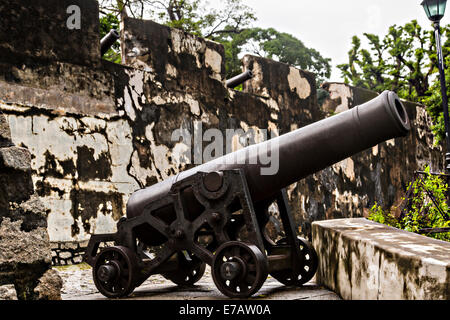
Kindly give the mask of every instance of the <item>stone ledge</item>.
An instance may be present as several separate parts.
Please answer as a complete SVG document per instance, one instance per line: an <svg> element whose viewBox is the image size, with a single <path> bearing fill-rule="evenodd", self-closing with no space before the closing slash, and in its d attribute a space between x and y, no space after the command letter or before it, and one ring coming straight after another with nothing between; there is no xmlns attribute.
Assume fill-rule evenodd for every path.
<svg viewBox="0 0 450 320"><path fill-rule="evenodd" d="M14 105L9 107L11 112L28 114L39 113L38 109L45 110L54 116L61 116L69 113L80 115L88 115L97 116L103 118L110 118L118 115L112 97L106 97L102 100L96 99L85 95L79 94L66 93L61 89L44 89L7 83L0 80L0 102ZM8 110L4 106L4 113Z"/></svg>
<svg viewBox="0 0 450 320"><path fill-rule="evenodd" d="M313 244L319 256L319 269L317 273L317 283L325 286L337 293L345 300L450 300L450 243L429 238L369 221L365 219L339 219L312 223Z"/></svg>

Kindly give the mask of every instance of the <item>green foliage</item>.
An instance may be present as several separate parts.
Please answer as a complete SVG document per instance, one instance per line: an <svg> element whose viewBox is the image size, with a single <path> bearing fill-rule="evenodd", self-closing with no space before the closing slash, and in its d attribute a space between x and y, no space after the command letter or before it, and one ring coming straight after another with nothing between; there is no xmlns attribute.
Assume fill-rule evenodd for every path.
<svg viewBox="0 0 450 320"><path fill-rule="evenodd" d="M330 98L330 94L329 91L325 90L321 88L318 88L317 91L317 95L318 105L321 106L322 106L327 99Z"/></svg>
<svg viewBox="0 0 450 320"><path fill-rule="evenodd" d="M446 228L450 227L450 221L446 221L445 213L449 214L449 208L447 202L447 194L448 186L440 176L430 174L430 169L428 166L425 170L426 173L425 178L414 181L409 187L412 188L412 196L408 201L407 211L403 218L399 219L391 212L385 212L377 203L371 208L369 218L370 220L411 232L419 233L420 229L437 228ZM447 241L450 241L450 232L444 233L430 234L429 237ZM430 193L434 196L434 200L430 197Z"/></svg>
<svg viewBox="0 0 450 320"><path fill-rule="evenodd" d="M345 82L361 87L380 92L387 90L395 91L401 98L412 101L422 103L427 106L427 110L435 124L432 128L437 144L445 138L442 116L442 104L437 64L437 57L433 26L425 30L414 20L402 26L391 26L383 39L373 34L364 33L365 40L369 43L369 49L361 48L361 40L355 35L352 40L352 49L348 52L349 62L338 66L342 73ZM450 62L449 52L450 48L450 25L441 28L443 35L443 53L446 63ZM446 76L448 82L450 79L450 71L447 67Z"/></svg>
<svg viewBox="0 0 450 320"><path fill-rule="evenodd" d="M283 33L271 28L266 29L258 28L249 28L235 34L231 33L223 34L212 39L223 44L226 50L227 78L234 76L241 73L239 56L244 52L249 52L262 57L268 58L294 66L301 69L310 71L316 74L320 83L330 76L331 68L330 63L330 59L322 57L319 52L314 49L306 47L302 41L287 33Z"/></svg>
<svg viewBox="0 0 450 320"><path fill-rule="evenodd" d="M393 214L389 212L385 212L382 207L375 203L375 205L370 209L369 220L371 220L375 222L387 225L393 227L399 228L399 225L396 219L393 215Z"/></svg>
<svg viewBox="0 0 450 320"><path fill-rule="evenodd" d="M435 136L435 145L445 141L445 128L442 101L441 87L440 80L436 79L432 84L426 96L419 98L420 102L427 106L427 112L430 116L433 121L432 131ZM450 69L446 67L445 74L446 81L447 87L447 94L450 98ZM445 65L450 67L450 54L445 59ZM450 47L450 43L448 46Z"/></svg>

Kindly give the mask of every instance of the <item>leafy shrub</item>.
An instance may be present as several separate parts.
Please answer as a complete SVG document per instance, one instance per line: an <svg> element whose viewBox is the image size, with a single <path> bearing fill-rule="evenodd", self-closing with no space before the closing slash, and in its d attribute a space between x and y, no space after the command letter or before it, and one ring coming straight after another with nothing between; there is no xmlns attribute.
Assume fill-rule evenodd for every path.
<svg viewBox="0 0 450 320"><path fill-rule="evenodd" d="M447 217L449 213L449 207L447 201L447 195L448 185L441 176L431 174L430 167L427 167L423 178L417 179L413 182L409 184L412 191L410 199L403 199L406 203L405 212L403 217L396 217L393 212L387 212L380 206L376 203L370 210L369 219L373 221L411 232L421 233L419 230L433 228L450 228L450 222ZM450 232L444 233L426 234L430 237L441 240L450 241Z"/></svg>

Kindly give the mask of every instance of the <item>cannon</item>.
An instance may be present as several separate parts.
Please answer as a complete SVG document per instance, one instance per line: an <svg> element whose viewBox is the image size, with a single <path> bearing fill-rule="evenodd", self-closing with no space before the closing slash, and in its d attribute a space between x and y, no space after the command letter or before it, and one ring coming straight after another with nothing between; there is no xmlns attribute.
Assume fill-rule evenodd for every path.
<svg viewBox="0 0 450 320"><path fill-rule="evenodd" d="M112 46L120 37L120 36L117 30L113 29L111 29L110 32L103 37L100 42L101 52L101 56L105 55L106 53Z"/></svg>
<svg viewBox="0 0 450 320"><path fill-rule="evenodd" d="M253 78L253 72L250 70L248 70L226 81L226 87L232 89L249 80Z"/></svg>
<svg viewBox="0 0 450 320"><path fill-rule="evenodd" d="M132 194L127 204L126 216L117 223L117 233L91 236L84 258L87 263L92 266L94 282L101 293L110 298L125 297L152 275L160 274L179 286L192 286L204 276L206 265L210 265L213 281L221 293L232 298L248 298L259 291L269 274L283 284L289 286L301 286L310 281L316 272L318 264L318 257L310 242L298 236L294 218L290 210L285 188L316 172L387 140L408 135L411 127L405 108L394 92L386 91L373 100L347 111L278 137L240 150L181 173L162 182ZM284 235L274 240L266 231L270 219L269 206L277 204ZM262 171L267 161L257 161L258 157L269 153L278 155L279 166L275 174Z"/></svg>

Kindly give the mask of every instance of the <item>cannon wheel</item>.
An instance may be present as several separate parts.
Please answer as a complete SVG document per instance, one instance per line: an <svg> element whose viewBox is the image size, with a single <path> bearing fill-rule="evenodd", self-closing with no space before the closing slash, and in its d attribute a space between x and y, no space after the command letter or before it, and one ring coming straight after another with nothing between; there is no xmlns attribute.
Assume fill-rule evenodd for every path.
<svg viewBox="0 0 450 320"><path fill-rule="evenodd" d="M202 278L205 272L206 264L192 254L188 253L178 252L179 267L176 271L166 272L161 275L165 278L180 286L192 286Z"/></svg>
<svg viewBox="0 0 450 320"><path fill-rule="evenodd" d="M214 282L219 290L225 295L231 298L247 298L258 292L266 280L268 275L268 266L267 259L258 247L240 242L232 241L234 242L227 242L218 249L215 255L212 268L212 274Z"/></svg>
<svg viewBox="0 0 450 320"><path fill-rule="evenodd" d="M287 286L301 286L311 280L315 274L317 270L318 266L318 259L317 254L310 242L301 238L297 238L300 243L300 251L301 255L298 260L304 262L301 264L297 264L299 268L295 269L289 269L278 271L271 272L271 276L281 283ZM287 241L284 239L278 242L280 243L284 243Z"/></svg>
<svg viewBox="0 0 450 320"><path fill-rule="evenodd" d="M136 261L134 253L126 247L117 246L103 249L96 257L93 268L93 278L96 286L100 293L109 298L120 298L125 297L131 294L135 288L134 283L134 273Z"/></svg>

